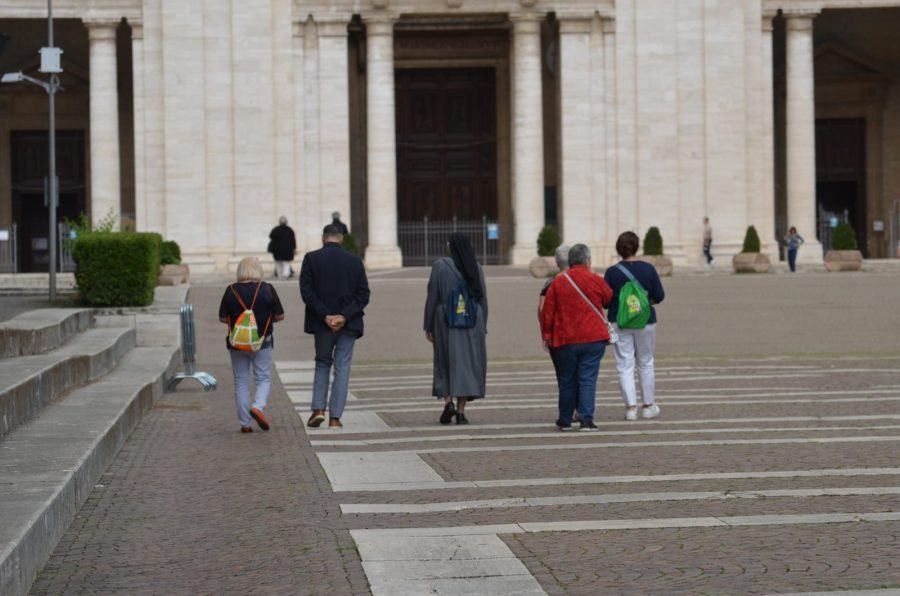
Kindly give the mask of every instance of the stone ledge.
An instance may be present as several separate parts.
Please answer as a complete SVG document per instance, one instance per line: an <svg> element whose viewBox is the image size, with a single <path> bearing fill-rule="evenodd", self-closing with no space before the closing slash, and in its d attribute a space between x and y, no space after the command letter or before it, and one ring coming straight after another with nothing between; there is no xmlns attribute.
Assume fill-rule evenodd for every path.
<svg viewBox="0 0 900 596"><path fill-rule="evenodd" d="M47 308L25 312L8 321L0 323L0 359L29 355L41 354L60 347L76 334L87 330L93 322L93 312L89 309L75 309Z"/></svg>

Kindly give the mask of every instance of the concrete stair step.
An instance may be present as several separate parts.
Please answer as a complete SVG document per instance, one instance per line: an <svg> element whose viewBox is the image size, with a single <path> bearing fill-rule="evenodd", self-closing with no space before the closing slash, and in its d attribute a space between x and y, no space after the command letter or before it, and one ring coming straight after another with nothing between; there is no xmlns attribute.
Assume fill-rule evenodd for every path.
<svg viewBox="0 0 900 596"><path fill-rule="evenodd" d="M69 391L101 377L113 369L126 353L134 347L136 342L136 333L134 328L104 328L88 330L79 334L62 347L41 355L26 356L0 361L0 437L33 418L47 403L60 397Z"/></svg>
<svg viewBox="0 0 900 596"><path fill-rule="evenodd" d="M98 382L74 391L64 399L47 407L29 423L0 438L0 594L12 596L27 593L32 583L103 472L113 460L142 416L162 393L165 379L171 376L179 364L177 347L136 347L123 357L117 367Z"/></svg>
<svg viewBox="0 0 900 596"><path fill-rule="evenodd" d="M88 309L46 308L33 310L21 314L7 321L0 322L0 359L29 355L41 354L59 348L75 335L90 328L93 321L93 312Z"/></svg>

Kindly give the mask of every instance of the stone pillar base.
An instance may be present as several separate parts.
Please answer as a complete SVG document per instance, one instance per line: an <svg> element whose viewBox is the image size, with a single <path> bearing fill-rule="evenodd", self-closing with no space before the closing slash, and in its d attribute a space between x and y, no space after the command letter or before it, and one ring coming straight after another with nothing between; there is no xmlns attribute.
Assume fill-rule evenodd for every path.
<svg viewBox="0 0 900 596"><path fill-rule="evenodd" d="M797 255L797 263L814 264L822 264L824 260L823 253L823 248L821 244L817 239L813 238L812 240L807 240L799 247ZM786 248L785 250L785 255L787 255Z"/></svg>
<svg viewBox="0 0 900 596"><path fill-rule="evenodd" d="M402 254L399 246L368 246L365 251L365 262L367 269L371 270L382 269L390 269L402 267Z"/></svg>
<svg viewBox="0 0 900 596"><path fill-rule="evenodd" d="M517 266L528 266L537 255L537 249L534 243L526 245L515 245L510 252L510 260L512 265Z"/></svg>

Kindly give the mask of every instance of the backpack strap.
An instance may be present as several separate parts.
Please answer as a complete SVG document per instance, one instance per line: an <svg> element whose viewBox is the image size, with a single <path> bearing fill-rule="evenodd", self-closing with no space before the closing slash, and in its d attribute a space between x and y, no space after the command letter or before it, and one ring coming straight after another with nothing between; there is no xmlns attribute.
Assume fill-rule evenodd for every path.
<svg viewBox="0 0 900 596"><path fill-rule="evenodd" d="M644 289L642 285L628 269L621 263L616 264L616 268L622 272L623 272L630 281L635 283L645 294L648 292Z"/></svg>
<svg viewBox="0 0 900 596"><path fill-rule="evenodd" d="M589 305L605 324L609 324L605 316L600 309L597 308L584 293L578 285L574 281L569 275L568 272L564 272L563 275L569 282L577 292L584 300Z"/></svg>
<svg viewBox="0 0 900 596"><path fill-rule="evenodd" d="M236 290L234 286L234 284L233 284L229 286L229 287L239 304L242 308L244 310L248 310L246 305Z"/></svg>
<svg viewBox="0 0 900 596"><path fill-rule="evenodd" d="M254 306L259 293L261 287L262 281L260 281L257 286L254 295L253 299L251 303L250 308L252 310Z"/></svg>

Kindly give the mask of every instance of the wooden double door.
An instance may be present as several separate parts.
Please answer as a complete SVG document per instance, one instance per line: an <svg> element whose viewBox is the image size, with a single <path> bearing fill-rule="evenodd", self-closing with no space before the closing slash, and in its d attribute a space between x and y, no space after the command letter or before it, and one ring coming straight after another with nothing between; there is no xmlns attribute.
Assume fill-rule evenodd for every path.
<svg viewBox="0 0 900 596"><path fill-rule="evenodd" d="M414 68L395 70L398 215L399 222L421 221L426 215L431 221L480 220L484 217L496 222L498 210L497 185L497 144L496 77L494 68L470 68L424 69Z"/></svg>
<svg viewBox="0 0 900 596"><path fill-rule="evenodd" d="M48 137L45 131L13 131L11 135L12 183L12 208L13 220L17 227L18 270L24 272L49 272L49 212L45 203L44 186L49 167ZM83 131L59 131L56 136L57 174L59 181L59 202L56 219L61 223L65 219L75 220L85 209L86 174L85 169L85 137Z"/></svg>

